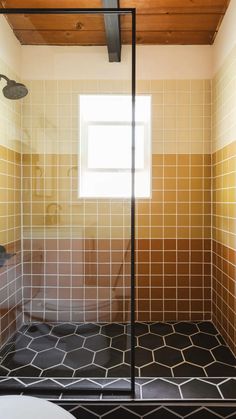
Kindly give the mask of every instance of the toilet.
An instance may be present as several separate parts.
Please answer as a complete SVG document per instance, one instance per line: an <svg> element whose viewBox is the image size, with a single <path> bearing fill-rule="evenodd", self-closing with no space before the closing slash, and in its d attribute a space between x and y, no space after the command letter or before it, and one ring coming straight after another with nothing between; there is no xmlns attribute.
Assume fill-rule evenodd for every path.
<svg viewBox="0 0 236 419"><path fill-rule="evenodd" d="M62 408L46 400L29 396L11 395L7 396L0 396L0 419L76 419L71 414Z"/></svg>
<svg viewBox="0 0 236 419"><path fill-rule="evenodd" d="M113 311L114 313L119 311L119 296L115 290L112 291L111 299L99 300L68 300L60 300L60 310L59 312L58 305L58 300L45 300L44 295L44 291L41 289L34 294L33 298L25 301L23 310L26 317L26 319L29 313L29 318L32 310L32 303L33 301L36 308L34 315L34 321L37 321L37 310L40 314L43 311L47 313L46 322L55 321L55 313L58 313L60 319L60 312L77 312L83 313L86 317L86 322L94 322L98 321L97 316L99 313L99 322L107 322L108 317L110 313L111 307L111 302L112 300Z"/></svg>

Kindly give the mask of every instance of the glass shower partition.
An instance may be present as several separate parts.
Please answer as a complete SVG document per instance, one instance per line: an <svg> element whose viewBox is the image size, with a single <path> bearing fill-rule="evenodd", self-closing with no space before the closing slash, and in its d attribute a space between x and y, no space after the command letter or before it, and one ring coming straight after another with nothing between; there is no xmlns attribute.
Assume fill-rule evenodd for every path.
<svg viewBox="0 0 236 419"><path fill-rule="evenodd" d="M22 135L21 143L22 177L22 244L23 298L22 305L17 309L22 311L23 322L16 334L6 343L2 364L8 376L38 378L38 385L48 378L75 379L81 391L134 391L134 203L135 123L134 119L135 93L135 11L131 9L69 9L2 9L0 13L5 15L21 43L22 65L21 79L30 92L22 101L21 110ZM119 63L119 42L122 47Z"/></svg>

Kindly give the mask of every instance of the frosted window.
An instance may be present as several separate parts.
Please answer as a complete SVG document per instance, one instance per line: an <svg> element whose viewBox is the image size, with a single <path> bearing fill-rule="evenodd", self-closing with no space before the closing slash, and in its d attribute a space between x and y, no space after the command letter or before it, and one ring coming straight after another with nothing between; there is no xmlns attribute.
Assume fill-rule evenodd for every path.
<svg viewBox="0 0 236 419"><path fill-rule="evenodd" d="M117 95L80 95L80 142L79 165L80 169L79 174L79 196L100 198L111 197L130 197L131 193L131 174L132 150L131 108L131 97L126 95L119 96ZM150 180L151 172L150 119L150 96L138 96L136 100L136 120L135 143L135 193L137 197L150 197L151 182Z"/></svg>

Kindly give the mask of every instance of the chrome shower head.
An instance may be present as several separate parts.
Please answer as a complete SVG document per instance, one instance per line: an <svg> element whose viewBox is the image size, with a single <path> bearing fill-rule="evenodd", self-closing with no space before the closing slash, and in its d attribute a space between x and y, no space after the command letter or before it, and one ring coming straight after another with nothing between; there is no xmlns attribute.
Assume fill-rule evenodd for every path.
<svg viewBox="0 0 236 419"><path fill-rule="evenodd" d="M7 85L3 88L3 93L6 98L11 100L15 100L23 98L28 94L28 90L24 84L16 82L15 80L11 80L7 77L1 74L0 75L0 79L3 78L7 81Z"/></svg>

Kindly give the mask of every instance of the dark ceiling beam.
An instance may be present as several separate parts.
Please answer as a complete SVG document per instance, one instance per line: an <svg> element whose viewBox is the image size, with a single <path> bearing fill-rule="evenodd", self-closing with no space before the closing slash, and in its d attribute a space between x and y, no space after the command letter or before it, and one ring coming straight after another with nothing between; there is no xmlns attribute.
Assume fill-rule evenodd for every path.
<svg viewBox="0 0 236 419"><path fill-rule="evenodd" d="M106 37L107 46L109 59L109 62L121 62L121 45L120 22L120 17L118 14L113 15L106 14L104 17ZM103 0L103 8L119 8L119 0Z"/></svg>

